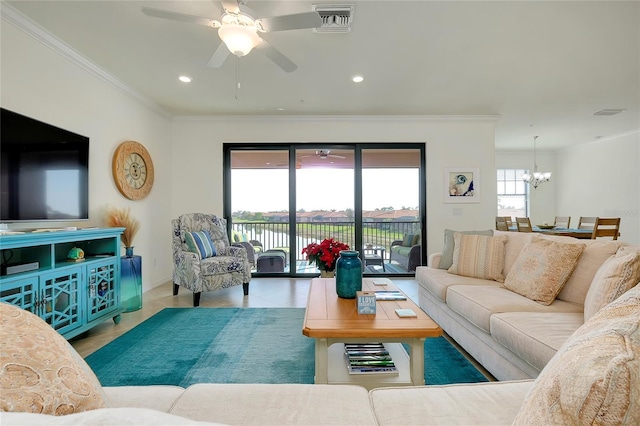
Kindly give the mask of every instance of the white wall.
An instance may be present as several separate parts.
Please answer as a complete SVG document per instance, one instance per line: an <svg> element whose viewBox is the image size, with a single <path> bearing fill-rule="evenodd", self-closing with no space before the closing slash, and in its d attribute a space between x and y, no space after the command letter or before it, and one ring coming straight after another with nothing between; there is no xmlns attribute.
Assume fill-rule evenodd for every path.
<svg viewBox="0 0 640 426"><path fill-rule="evenodd" d="M555 153L550 151L541 151L538 149L536 153L538 170L542 172L552 172L552 176L551 180L540 185L536 188L530 187L530 217L532 224L541 224L545 222L553 223L555 216L565 215L556 212L556 196L559 183L556 171L556 162ZM523 169L533 171L533 150L521 151L513 151L506 150L502 151L496 151L496 169ZM497 199L495 212L497 212Z"/></svg>
<svg viewBox="0 0 640 426"><path fill-rule="evenodd" d="M457 117L242 117L213 118L209 117L179 117L174 120L172 166L174 170L172 216L192 212L211 212L219 215L223 214L222 197L222 148L224 142L344 142L426 142L427 192L427 253L441 250L444 228L464 230L493 228L496 208L494 133L494 117L461 118ZM444 204L443 170L451 167L480 168L481 204Z"/></svg>
<svg viewBox="0 0 640 426"><path fill-rule="evenodd" d="M1 29L1 84L0 103L2 107L86 136L90 137L90 218L89 222L31 223L10 225L11 229L46 227L81 226L104 226L104 212L107 207L130 207L133 216L141 222L141 228L134 242L135 252L143 257L143 287L145 291L171 279L171 245L169 220L171 211L171 124L169 119L151 108L143 105L133 97L105 81L12 24L3 19ZM125 140L135 140L143 144L151 154L155 169L155 184L149 196L142 201L129 201L118 192L111 175L112 157L116 147Z"/></svg>
<svg viewBox="0 0 640 426"><path fill-rule="evenodd" d="M561 182L558 187L557 200L557 211L572 217L572 223L577 225L579 216L621 217L620 239L633 244L640 244L640 132L585 144L559 151L557 155L557 182Z"/></svg>

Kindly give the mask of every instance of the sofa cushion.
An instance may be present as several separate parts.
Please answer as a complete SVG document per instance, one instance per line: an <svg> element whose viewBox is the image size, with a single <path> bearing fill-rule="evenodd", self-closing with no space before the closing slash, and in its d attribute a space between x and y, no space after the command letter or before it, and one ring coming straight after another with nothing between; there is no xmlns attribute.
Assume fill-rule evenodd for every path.
<svg viewBox="0 0 640 426"><path fill-rule="evenodd" d="M554 237L557 238L562 238L564 242L576 244L585 244L585 248L578 260L576 267L566 283L557 297L558 299L570 302L584 304L587 292L595 274L604 261L616 253L623 243L619 241L605 240L579 240L568 237Z"/></svg>
<svg viewBox="0 0 640 426"><path fill-rule="evenodd" d="M607 304L613 301L634 286L640 281L640 254L626 250L623 246L616 254L604 262L595 275L592 281L586 296L584 310L584 317L585 321L592 317L597 311Z"/></svg>
<svg viewBox="0 0 640 426"><path fill-rule="evenodd" d="M504 265L504 248L507 238L506 236L499 236L493 237L478 235L467 235L456 232L454 235L454 246L453 263L448 272L459 275L503 282L504 280L502 273Z"/></svg>
<svg viewBox="0 0 640 426"><path fill-rule="evenodd" d="M95 375L90 368L65 339L43 320L30 312L6 303L0 303L0 411L40 413L44 414L63 415L86 411L105 407L106 398Z"/></svg>
<svg viewBox="0 0 640 426"><path fill-rule="evenodd" d="M438 265L438 269L448 269L452 266L453 262L453 255L455 244L454 237L454 233L457 232L468 235L477 235L492 236L493 232L491 229L483 231L456 231L448 229L445 229L444 234L444 243L442 252L442 256Z"/></svg>
<svg viewBox="0 0 640 426"><path fill-rule="evenodd" d="M562 301L556 300L551 305L543 305L504 288L496 286L478 286L458 285L448 287L446 298L447 306L486 332L491 334L490 319L493 314L508 312L569 312L582 313L582 306Z"/></svg>
<svg viewBox="0 0 640 426"><path fill-rule="evenodd" d="M109 403L109 407L115 408L130 407L146 408L160 411L168 413L173 405L186 389L182 387L170 385L147 385L145 386L115 386L111 387L107 386L102 388L108 398Z"/></svg>
<svg viewBox="0 0 640 426"><path fill-rule="evenodd" d="M516 417L514 425L545 424L572 424L635 425L640 424L640 287L636 286L618 299L600 310L570 337L539 375Z"/></svg>
<svg viewBox="0 0 640 426"><path fill-rule="evenodd" d="M192 421L181 417L145 408L104 408L90 411L63 416L56 416L28 413L1 413L0 418L2 426L50 426L65 425L118 426L136 426L140 425L149 426L214 425L222 425L218 423Z"/></svg>
<svg viewBox="0 0 640 426"><path fill-rule="evenodd" d="M492 315L490 319L491 334L494 339L539 371L543 369L565 341L583 324L583 314L579 312L568 313L562 312L553 313L525 312L509 312Z"/></svg>
<svg viewBox="0 0 640 426"><path fill-rule="evenodd" d="M201 259L203 259L211 257L216 256L216 248L213 243L208 231L194 231L192 232L185 232L185 241L190 252L196 253L200 255Z"/></svg>
<svg viewBox="0 0 640 426"><path fill-rule="evenodd" d="M527 393L533 384L532 380L527 381L499 382L416 387L376 388L370 391L370 397L378 424L385 425L510 425Z"/></svg>
<svg viewBox="0 0 640 426"><path fill-rule="evenodd" d="M416 270L416 280L420 286L424 287L431 294L442 302L446 301L447 288L454 285L463 285L486 286L492 285L499 286L498 282L475 278L451 274L446 270L428 267L418 267Z"/></svg>
<svg viewBox="0 0 640 426"><path fill-rule="evenodd" d="M576 266L579 257L584 249L585 244L573 244L536 237L532 237L531 241L525 245L504 282L504 287L544 305L550 305L561 290Z"/></svg>
<svg viewBox="0 0 640 426"><path fill-rule="evenodd" d="M257 384L196 384L189 387L172 408L171 413L195 420L203 420L234 424L289 425L375 425L376 422L371 409L368 392L364 387L350 385Z"/></svg>
<svg viewBox="0 0 640 426"><path fill-rule="evenodd" d="M496 231L498 230L492 232L494 236L498 236L503 235L507 236L507 241L505 244L505 257L503 274L506 276L510 271L513 265L517 259L523 247L530 242L531 238L536 234L532 233L516 232L506 231Z"/></svg>

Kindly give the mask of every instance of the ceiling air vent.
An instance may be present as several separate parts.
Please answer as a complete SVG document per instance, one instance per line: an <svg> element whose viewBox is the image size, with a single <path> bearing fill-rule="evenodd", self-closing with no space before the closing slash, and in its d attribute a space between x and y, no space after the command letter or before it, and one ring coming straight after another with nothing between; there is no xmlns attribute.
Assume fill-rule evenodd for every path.
<svg viewBox="0 0 640 426"><path fill-rule="evenodd" d="M592 114L595 116L610 116L618 114L626 110L624 109L603 109Z"/></svg>
<svg viewBox="0 0 640 426"><path fill-rule="evenodd" d="M320 14L322 21L321 27L313 29L314 32L323 33L321 32L334 33L342 33L351 31L351 24L352 24L355 5L346 4L344 5L337 5L320 4L312 6L313 10Z"/></svg>

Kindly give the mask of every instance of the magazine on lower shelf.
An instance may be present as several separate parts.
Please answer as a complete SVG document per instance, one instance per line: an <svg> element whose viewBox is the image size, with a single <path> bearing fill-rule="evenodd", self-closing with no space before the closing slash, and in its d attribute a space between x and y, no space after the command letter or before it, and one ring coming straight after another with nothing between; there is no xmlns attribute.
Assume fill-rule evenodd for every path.
<svg viewBox="0 0 640 426"><path fill-rule="evenodd" d="M345 343L345 352L344 352L346 364L349 374L398 374L398 371L388 351L382 343L367 343L359 344Z"/></svg>

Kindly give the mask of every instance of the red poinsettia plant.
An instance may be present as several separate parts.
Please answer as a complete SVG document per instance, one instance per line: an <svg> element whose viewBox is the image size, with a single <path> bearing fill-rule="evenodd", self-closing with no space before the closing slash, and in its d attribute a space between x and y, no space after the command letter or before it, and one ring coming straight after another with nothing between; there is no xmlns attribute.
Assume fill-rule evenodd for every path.
<svg viewBox="0 0 640 426"><path fill-rule="evenodd" d="M341 242L335 240L331 238L332 239L325 239L320 243L311 243L302 249L302 254L305 254L309 264L315 263L318 269L328 271L333 271L341 250L349 250L349 246Z"/></svg>

